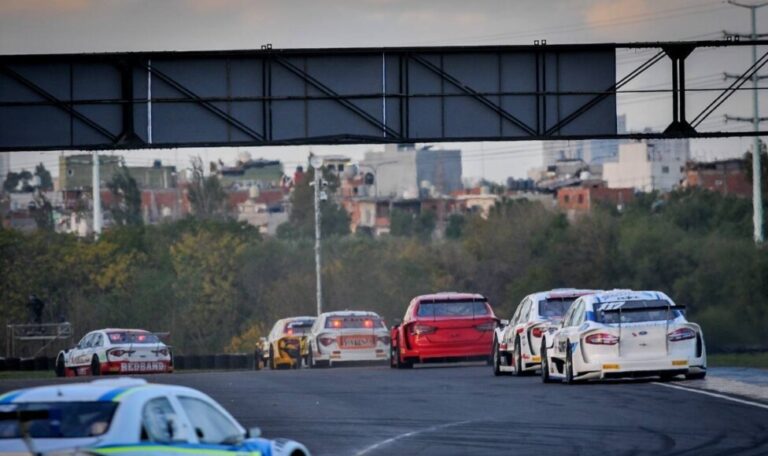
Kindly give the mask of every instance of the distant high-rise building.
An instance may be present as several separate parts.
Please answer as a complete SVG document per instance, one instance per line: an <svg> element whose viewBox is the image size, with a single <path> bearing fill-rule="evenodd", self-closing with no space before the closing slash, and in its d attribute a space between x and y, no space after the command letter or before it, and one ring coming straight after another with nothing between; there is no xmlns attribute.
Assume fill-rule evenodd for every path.
<svg viewBox="0 0 768 456"><path fill-rule="evenodd" d="M403 199L414 199L427 196L440 195L446 195L462 188L462 166L460 150L435 150L428 147L417 148L412 144L387 144L384 152L367 152L359 167L362 174L372 174L374 185L373 196Z"/></svg>
<svg viewBox="0 0 768 456"><path fill-rule="evenodd" d="M603 164L603 177L609 188L619 188L632 187L642 192L659 191L670 191L680 186L681 182L685 176L685 166L690 157L689 139L676 139L674 140L646 140L629 142L620 146L618 161Z"/></svg>

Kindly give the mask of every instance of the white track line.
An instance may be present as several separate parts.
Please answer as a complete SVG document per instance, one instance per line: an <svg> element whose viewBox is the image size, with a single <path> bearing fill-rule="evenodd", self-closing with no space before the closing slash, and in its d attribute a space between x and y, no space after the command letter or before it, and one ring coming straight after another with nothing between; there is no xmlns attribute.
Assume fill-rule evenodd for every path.
<svg viewBox="0 0 768 456"><path fill-rule="evenodd" d="M760 408L768 410L768 405L762 403L750 401L729 396L693 388L686 387L665 383L653 382L653 384L665 387L677 389L699 394L705 395L718 398L723 399L742 404L749 405Z"/></svg>
<svg viewBox="0 0 768 456"><path fill-rule="evenodd" d="M472 422L472 420L468 420L466 421L456 422L433 426L431 427L402 434L396 436L382 441L368 447L355 454L355 456L361 456L369 453L377 449L393 442L420 434L435 431L443 428L461 425Z"/></svg>

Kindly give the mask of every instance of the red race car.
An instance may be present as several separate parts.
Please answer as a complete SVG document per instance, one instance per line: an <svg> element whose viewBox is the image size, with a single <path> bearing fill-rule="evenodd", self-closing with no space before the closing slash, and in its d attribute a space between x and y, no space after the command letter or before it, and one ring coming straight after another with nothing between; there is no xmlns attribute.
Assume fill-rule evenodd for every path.
<svg viewBox="0 0 768 456"><path fill-rule="evenodd" d="M402 322L391 329L391 368L411 368L414 363L449 361L488 360L491 353L494 331L499 322L486 298L479 294L448 292L418 296L411 300Z"/></svg>

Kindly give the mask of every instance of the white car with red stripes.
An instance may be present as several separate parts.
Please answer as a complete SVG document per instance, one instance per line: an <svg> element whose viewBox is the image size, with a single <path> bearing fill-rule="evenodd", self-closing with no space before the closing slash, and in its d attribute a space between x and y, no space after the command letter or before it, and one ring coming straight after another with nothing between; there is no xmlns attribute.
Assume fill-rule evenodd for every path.
<svg viewBox="0 0 768 456"><path fill-rule="evenodd" d="M57 376L67 376L146 373L161 373L173 371L172 356L170 348L163 343L156 334L141 329L124 329L110 328L88 332L75 347L59 352L56 361L55 368Z"/></svg>
<svg viewBox="0 0 768 456"><path fill-rule="evenodd" d="M682 375L689 379L705 378L707 365L703 332L699 325L686 320L683 307L675 304L666 294L656 291L613 290L584 296L573 302L556 332L546 334L542 346L542 381L547 382L553 379L562 379L565 384L581 380L614 378L659 376L663 379L670 379Z"/></svg>
<svg viewBox="0 0 768 456"><path fill-rule="evenodd" d="M545 332L554 330L554 326L559 324L571 304L580 297L597 291L569 288L562 288L548 291L539 292L528 295L520 303L511 319L501 326L496 328L492 353L492 363L494 375L501 375L508 374L519 375L539 369L541 362L540 350L541 342Z"/></svg>
<svg viewBox="0 0 768 456"><path fill-rule="evenodd" d="M352 311L346 310L322 313L316 320L307 336L308 350L308 364L310 368L322 366L330 367L338 363L373 361L389 362L390 352L390 334L382 318L377 313L366 311Z"/></svg>

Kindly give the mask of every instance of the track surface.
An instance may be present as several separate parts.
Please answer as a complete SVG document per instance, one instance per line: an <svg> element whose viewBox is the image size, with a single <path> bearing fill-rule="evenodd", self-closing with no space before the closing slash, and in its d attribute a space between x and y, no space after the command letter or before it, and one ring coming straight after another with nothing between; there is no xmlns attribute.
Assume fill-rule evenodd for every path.
<svg viewBox="0 0 768 456"><path fill-rule="evenodd" d="M150 382L181 384L202 390L220 402L246 427L259 426L267 437L288 437L306 444L315 455L381 455L404 454L436 455L467 454L544 454L557 455L612 454L697 455L722 454L768 454L768 409L661 386L649 381L620 381L574 385L542 384L538 377L494 377L489 367L477 365L449 365L400 370L377 366L306 370L191 373L146 376ZM0 393L20 387L57 383L49 380L0 380ZM681 381L673 384L684 386L688 383Z"/></svg>

